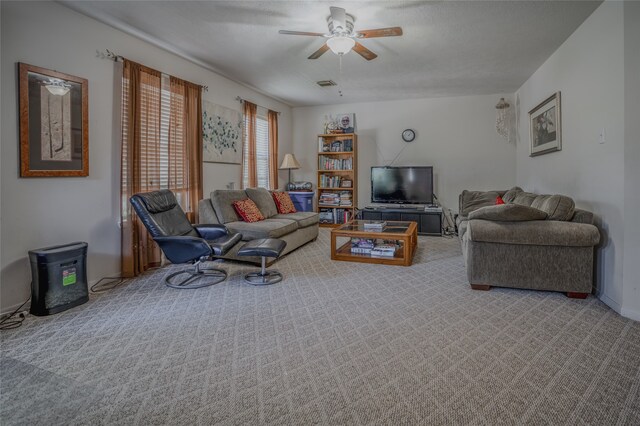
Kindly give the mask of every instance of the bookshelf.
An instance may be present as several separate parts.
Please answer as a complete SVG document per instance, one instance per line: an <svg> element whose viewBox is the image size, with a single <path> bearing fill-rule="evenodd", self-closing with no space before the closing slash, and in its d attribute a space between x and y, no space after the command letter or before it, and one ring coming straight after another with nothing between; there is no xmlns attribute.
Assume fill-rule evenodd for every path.
<svg viewBox="0 0 640 426"><path fill-rule="evenodd" d="M318 145L317 200L317 208L320 215L320 227L336 227L355 218L355 213L357 206L357 136L354 132L347 134L320 134L317 141Z"/></svg>

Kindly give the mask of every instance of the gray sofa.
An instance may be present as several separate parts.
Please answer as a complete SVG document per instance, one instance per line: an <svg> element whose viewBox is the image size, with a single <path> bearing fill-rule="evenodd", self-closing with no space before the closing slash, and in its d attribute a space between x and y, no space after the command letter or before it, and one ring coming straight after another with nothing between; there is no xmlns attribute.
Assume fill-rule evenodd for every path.
<svg viewBox="0 0 640 426"><path fill-rule="evenodd" d="M244 190L216 190L211 193L211 198L200 200L199 205L199 222L209 224L221 223L225 225L230 231L242 234L242 240L221 258L235 260L246 261L260 264L261 257L237 257L238 250L248 241L261 238L276 238L284 240L287 244L282 256L317 238L319 226L318 214L313 212L299 212L287 214L279 214L275 203L270 192L262 188L252 188ZM253 200L265 218L265 220L250 223L244 222L234 209L232 202L248 198Z"/></svg>
<svg viewBox="0 0 640 426"><path fill-rule="evenodd" d="M600 231L594 226L592 213L575 208L572 198L559 195L540 195L529 193L516 187L506 191L463 191L459 198L459 214L457 222L469 282L472 288L479 290L489 290L491 286L566 292L569 297L584 298L592 292L594 271L594 248L600 241ZM501 196L505 200L506 206L496 206L496 196ZM513 212L505 218L501 215L509 210ZM534 217L539 220L527 220L527 216Z"/></svg>

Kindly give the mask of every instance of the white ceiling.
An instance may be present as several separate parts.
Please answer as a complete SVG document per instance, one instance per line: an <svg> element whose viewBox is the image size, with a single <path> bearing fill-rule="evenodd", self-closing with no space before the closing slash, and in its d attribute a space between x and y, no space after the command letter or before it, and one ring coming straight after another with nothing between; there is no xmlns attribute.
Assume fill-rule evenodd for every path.
<svg viewBox="0 0 640 426"><path fill-rule="evenodd" d="M230 78L278 98L293 106L330 104L416 98L505 93L515 91L599 5L600 1L289 1L62 1L70 8L203 64ZM324 38L282 35L277 32L281 29L327 33L326 19L330 5L343 7L356 18L355 30L402 26L404 33L402 37L366 39L360 42L380 56L369 62L353 52L344 56L340 73L338 57L329 51L317 60L307 60L308 56L322 45ZM315 81L329 79L338 83L338 87L320 88Z"/></svg>

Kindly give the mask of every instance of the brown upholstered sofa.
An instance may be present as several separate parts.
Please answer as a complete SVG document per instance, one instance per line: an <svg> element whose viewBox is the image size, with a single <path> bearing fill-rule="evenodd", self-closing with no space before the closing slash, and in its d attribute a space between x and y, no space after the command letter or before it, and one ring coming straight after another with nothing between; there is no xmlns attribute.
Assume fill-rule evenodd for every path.
<svg viewBox="0 0 640 426"><path fill-rule="evenodd" d="M592 292L594 271L594 248L600 241L600 232L593 224L593 214L585 210L575 209L573 199L559 195L539 195L526 192L515 186L508 191L463 191L459 198L459 214L457 222L469 283L473 289L488 290L491 286L566 292L569 297L583 298ZM498 195L504 200L506 206L495 206ZM512 211L503 218L503 213Z"/></svg>
<svg viewBox="0 0 640 426"><path fill-rule="evenodd" d="M261 257L237 257L238 250L248 241L261 238L276 238L284 240L287 244L282 256L317 238L319 227L319 214L312 212L299 212L287 214L279 214L277 208L270 192L263 188L251 188L244 190L216 190L211 193L211 198L200 200L199 205L199 222L210 224L220 223L225 225L229 231L242 234L242 240L221 258L251 262L260 264ZM251 223L244 222L234 209L232 202L249 198L252 199L266 219Z"/></svg>

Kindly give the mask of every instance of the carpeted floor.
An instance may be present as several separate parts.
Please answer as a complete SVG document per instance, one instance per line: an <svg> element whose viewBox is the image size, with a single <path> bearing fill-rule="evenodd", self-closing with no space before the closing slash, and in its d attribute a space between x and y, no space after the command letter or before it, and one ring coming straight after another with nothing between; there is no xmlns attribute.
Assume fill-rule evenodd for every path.
<svg viewBox="0 0 640 426"><path fill-rule="evenodd" d="M0 424L24 424L322 424L559 424L640 425L640 323L622 318L593 297L577 301L556 293L495 289L488 292L473 291L468 287L458 240L421 236L414 265L408 268L329 261L329 233L322 229L319 239L280 260L275 266L285 274L284 282L260 289L243 283L241 275L255 267L229 262L230 280L213 287L190 291L165 288L160 279L173 268L155 271L107 293L93 296L86 305L51 317L37 318L30 315L20 329L2 332Z"/></svg>

